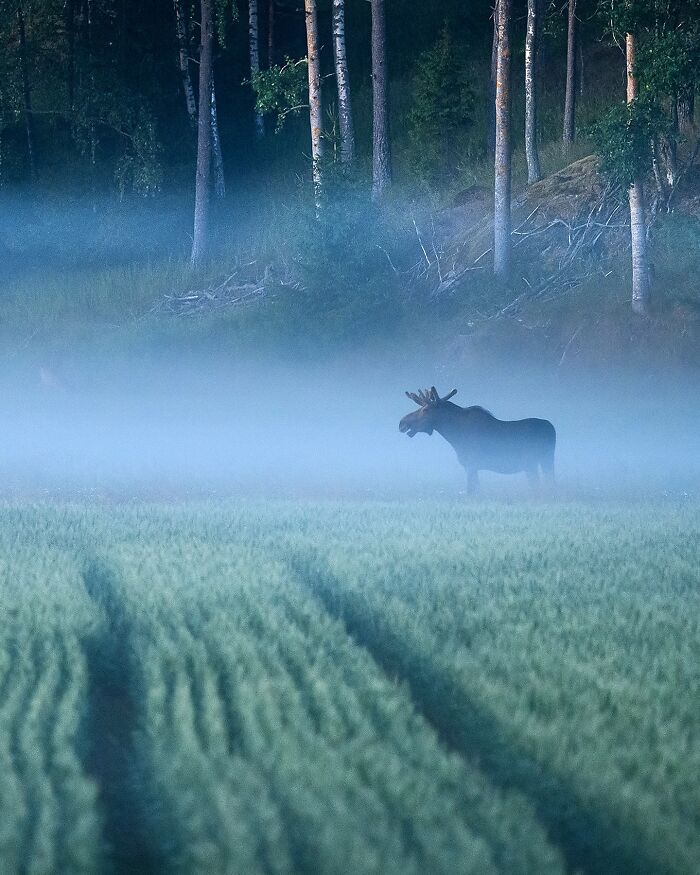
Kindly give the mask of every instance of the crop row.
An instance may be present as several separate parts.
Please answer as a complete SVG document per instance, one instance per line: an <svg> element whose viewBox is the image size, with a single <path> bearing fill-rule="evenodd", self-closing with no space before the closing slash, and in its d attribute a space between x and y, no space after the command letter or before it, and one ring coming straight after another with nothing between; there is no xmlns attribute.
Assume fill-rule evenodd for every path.
<svg viewBox="0 0 700 875"><path fill-rule="evenodd" d="M95 873L113 865L187 873L542 872L569 870L691 873L700 854L700 796L694 776L700 773L700 578L695 537L700 516L696 508L470 507L435 502L421 506L238 503L103 511L78 507L0 510L0 871Z"/></svg>
<svg viewBox="0 0 700 875"><path fill-rule="evenodd" d="M432 728L416 713L405 688L398 687L293 578L286 565L240 547L183 538L166 552L146 545L114 550L103 576L117 592L143 706L140 759L148 768L148 781L161 803L153 834L159 836L158 856L167 855L172 868L186 872L418 872L561 871L561 862L527 804L496 792L478 770L443 750Z"/></svg>
<svg viewBox="0 0 700 875"><path fill-rule="evenodd" d="M381 662L410 685L413 694L456 749L474 753L497 786L519 788L532 802L571 865L599 871L645 871L694 872L700 855L700 793L695 777L700 771L700 565L697 545L698 513L693 509L640 512L627 508L599 511L588 509L455 510L449 517L429 509L421 513L341 512L313 530L289 537L287 551L300 578Z"/></svg>
<svg viewBox="0 0 700 875"><path fill-rule="evenodd" d="M10 544L5 530L0 548L0 774L0 871L10 873L90 873L98 871L102 858L102 824L97 805L97 786L84 769L81 738L87 715L88 672L83 642L94 628L98 618L82 586L77 567L70 557L56 550L35 551L29 544L14 541Z"/></svg>

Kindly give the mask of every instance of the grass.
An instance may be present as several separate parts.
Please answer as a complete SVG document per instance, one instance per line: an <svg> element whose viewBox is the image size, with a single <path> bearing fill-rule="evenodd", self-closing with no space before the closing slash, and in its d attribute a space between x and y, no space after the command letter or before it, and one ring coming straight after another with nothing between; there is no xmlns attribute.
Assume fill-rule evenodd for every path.
<svg viewBox="0 0 700 875"><path fill-rule="evenodd" d="M700 582L694 538L700 519L698 504L518 506L456 504L233 502L161 506L4 506L0 511L4 561L0 578L0 664L4 694L0 709L0 751L5 767L1 870L85 872L116 870L204 872L656 872L692 873L700 851L697 781L700 720Z"/></svg>

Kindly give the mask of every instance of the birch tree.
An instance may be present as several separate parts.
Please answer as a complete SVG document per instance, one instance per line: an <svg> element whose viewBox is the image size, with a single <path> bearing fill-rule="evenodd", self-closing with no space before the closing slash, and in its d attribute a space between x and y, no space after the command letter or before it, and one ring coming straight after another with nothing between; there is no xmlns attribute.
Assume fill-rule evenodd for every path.
<svg viewBox="0 0 700 875"><path fill-rule="evenodd" d="M201 0L198 128L196 179L193 242L191 256L191 263L193 267L201 263L207 252L209 240L210 198L211 166L212 162L212 117L211 108L214 28L213 15L213 0Z"/></svg>
<svg viewBox="0 0 700 875"><path fill-rule="evenodd" d="M322 170L323 148L322 119L323 115L319 51L317 5L316 0L305 0L305 15L307 42L309 109L312 155L312 171L316 209L318 214L321 208L322 186Z"/></svg>
<svg viewBox="0 0 700 875"><path fill-rule="evenodd" d="M249 52L251 80L260 72L259 47L258 1L259 0L249 0L248 5L248 14ZM255 117L255 133L257 138L262 138L264 135L264 119L262 114L256 110Z"/></svg>
<svg viewBox="0 0 700 875"><path fill-rule="evenodd" d="M373 177L372 196L375 201L381 200L392 182L392 169L388 103L389 91L386 44L385 0L371 0L372 25L371 31L373 102Z"/></svg>
<svg viewBox="0 0 700 875"><path fill-rule="evenodd" d="M20 4L17 8L17 19L19 35L20 61L22 84L23 106L26 132L27 154L30 177L33 182L36 177L36 160L34 127L31 86L29 75L29 63L24 12Z"/></svg>
<svg viewBox="0 0 700 875"><path fill-rule="evenodd" d="M507 276L510 270L511 258L511 105L511 61L510 32L512 12L512 0L498 0L497 13L498 32L495 107L495 158L494 191L494 273L499 276Z"/></svg>
<svg viewBox="0 0 700 875"><path fill-rule="evenodd" d="M641 172L637 171L629 192L632 263L632 310L642 315L647 315L650 293L650 281L646 245L646 228L644 186ZM627 100L628 105L633 103L639 96L638 80L635 68L636 56L636 44L634 35L628 31L626 38Z"/></svg>
<svg viewBox="0 0 700 875"><path fill-rule="evenodd" d="M197 123L197 112L195 96L189 65L189 48L187 34L187 25L182 5L182 0L173 0L175 17L179 67L183 92L188 118L192 127L195 128Z"/></svg>
<svg viewBox="0 0 700 875"><path fill-rule="evenodd" d="M268 37L267 46L268 50L267 54L268 68L272 68L275 64L276 50L275 46L276 40L276 4L275 0L268 0Z"/></svg>
<svg viewBox="0 0 700 875"><path fill-rule="evenodd" d="M67 47L67 79L68 108L71 113L75 105L75 71L76 67L75 58L75 0L67 0L65 8L65 23Z"/></svg>
<svg viewBox="0 0 700 875"><path fill-rule="evenodd" d="M525 145L529 184L540 181L541 175L538 146L538 116L539 42L541 30L540 12L541 8L541 0L528 0L528 4L525 49Z"/></svg>
<svg viewBox="0 0 700 875"><path fill-rule="evenodd" d="M182 0L173 0L178 48L178 61L187 115L192 129L197 130L197 104L190 69L188 23L183 6ZM223 199L226 193L223 157L219 129L214 79L212 67L210 111L211 117L212 147L212 157L214 172L214 189L217 199Z"/></svg>
<svg viewBox="0 0 700 875"><path fill-rule="evenodd" d="M498 0L496 0L492 12L492 38L488 90L487 127L487 136L486 141L487 149L487 153L490 159L493 159L495 151L495 107L497 60L498 38Z"/></svg>
<svg viewBox="0 0 700 875"><path fill-rule="evenodd" d="M210 101L211 125L212 149L212 157L214 172L214 190L216 198L220 200L225 198L226 190L222 148L219 131L218 116L214 78L212 68L212 75Z"/></svg>
<svg viewBox="0 0 700 875"><path fill-rule="evenodd" d="M354 160L355 146L354 129L345 36L345 0L333 0L333 40L334 58L338 97L338 112L340 132L340 159L343 164L350 164Z"/></svg>
<svg viewBox="0 0 700 875"><path fill-rule="evenodd" d="M576 15L576 0L568 0L567 49L565 100L563 134L563 143L565 151L569 151L575 139L576 80L576 44L577 38Z"/></svg>

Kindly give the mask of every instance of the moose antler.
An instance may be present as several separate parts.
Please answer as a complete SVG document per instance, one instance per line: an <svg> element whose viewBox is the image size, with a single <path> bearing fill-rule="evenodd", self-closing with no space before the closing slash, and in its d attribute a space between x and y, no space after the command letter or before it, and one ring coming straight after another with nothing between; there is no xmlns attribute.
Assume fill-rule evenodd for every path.
<svg viewBox="0 0 700 875"><path fill-rule="evenodd" d="M457 393L457 389L454 389L443 398L440 397L435 387L433 385L430 389L420 390L416 393L406 392L407 397L413 401L420 407L436 406L450 399Z"/></svg>

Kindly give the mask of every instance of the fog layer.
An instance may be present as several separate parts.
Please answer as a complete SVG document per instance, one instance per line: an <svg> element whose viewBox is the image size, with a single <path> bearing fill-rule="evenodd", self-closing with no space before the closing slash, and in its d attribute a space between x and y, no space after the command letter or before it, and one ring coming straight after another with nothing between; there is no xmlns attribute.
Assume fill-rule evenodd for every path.
<svg viewBox="0 0 700 875"><path fill-rule="evenodd" d="M2 376L0 462L3 492L116 489L126 495L150 490L259 495L350 495L383 497L463 492L467 481L451 447L438 434L409 437L398 432L399 417L415 408L403 392L435 384L442 393L457 387L456 404L482 404L503 420L533 416L551 419L557 430L557 475L562 493L637 490L694 495L700 484L700 417L696 402L698 384L686 379L556 372L548 374L503 362L480 373L459 365L413 360L409 352L398 351L380 361L356 353L324 365L292 365L262 361L234 362L221 357L173 357L145 363L73 359L69 363L18 363ZM524 477L487 475L482 484L486 495L526 494Z"/></svg>

